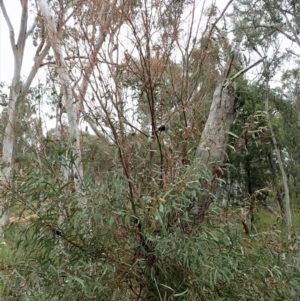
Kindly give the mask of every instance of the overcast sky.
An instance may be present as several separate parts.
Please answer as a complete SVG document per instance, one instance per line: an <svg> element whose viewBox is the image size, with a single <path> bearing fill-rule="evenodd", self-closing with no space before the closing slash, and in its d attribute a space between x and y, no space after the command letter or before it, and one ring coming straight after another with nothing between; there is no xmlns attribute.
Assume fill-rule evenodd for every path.
<svg viewBox="0 0 300 301"><path fill-rule="evenodd" d="M0 11L0 82L10 83L13 75L13 57L10 44L8 27L3 16L2 11ZM13 25L15 32L15 36L17 40L19 30L21 11L21 6L18 0L4 0L5 5L9 16ZM34 57L35 50L30 39L26 45L26 49L23 66L22 74L27 74L33 62L32 58Z"/></svg>
<svg viewBox="0 0 300 301"><path fill-rule="evenodd" d="M7 26L3 16L2 11L0 11L0 82L4 81L6 82L12 78L13 72L12 67L13 57L10 49L7 48L9 41L9 35ZM4 1L4 2L7 7L7 11L10 17L11 15L16 16L20 14L20 7L19 3L14 3L17 1ZM16 28L16 22L13 21L15 20L11 20L13 23L14 28ZM12 19L17 19L16 17Z"/></svg>

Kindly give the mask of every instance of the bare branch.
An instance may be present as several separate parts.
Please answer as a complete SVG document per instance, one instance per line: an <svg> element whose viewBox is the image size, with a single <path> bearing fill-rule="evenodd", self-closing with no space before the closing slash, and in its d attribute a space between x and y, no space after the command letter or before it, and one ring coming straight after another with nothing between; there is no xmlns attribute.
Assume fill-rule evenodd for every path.
<svg viewBox="0 0 300 301"><path fill-rule="evenodd" d="M27 32L26 35L25 39L26 39L31 35L37 24L37 22L35 21Z"/></svg>
<svg viewBox="0 0 300 301"><path fill-rule="evenodd" d="M67 60L80 59L84 59L88 60L89 58L85 56L72 56L68 57L65 57L64 60L69 61ZM40 65L42 66L40 67L48 65L54 65L58 63L55 61L48 61L50 62L46 62Z"/></svg>
<svg viewBox="0 0 300 301"><path fill-rule="evenodd" d="M237 78L251 69L259 64L265 60L267 56L262 57L260 60L259 60L252 64L241 70L236 74L230 78L231 81Z"/></svg>
<svg viewBox="0 0 300 301"><path fill-rule="evenodd" d="M220 20L221 20L228 8L234 0L230 0L227 4L224 9L220 15L212 25L212 28L214 28Z"/></svg>
<svg viewBox="0 0 300 301"><path fill-rule="evenodd" d="M279 11L284 15L286 22L286 23L291 31L294 37L294 41L300 46L300 41L297 34L294 29L291 23L289 18L287 16L285 11L284 11L279 7L278 6Z"/></svg>
<svg viewBox="0 0 300 301"><path fill-rule="evenodd" d="M97 38L95 47L91 54L89 58L89 64L85 66L83 66L83 80L81 84L78 88L80 97L83 100L87 91L88 87L89 80L91 76L94 67L98 61L97 56L102 46L106 39L107 34L105 31L101 31L98 36ZM115 4L105 4L102 9L100 13L104 20L105 16L107 17L106 22L111 25L112 23L113 18L114 14L112 13L107 13L107 10L111 10L114 5ZM112 29L112 33L116 32L120 27L122 23L121 21L119 24L115 25L116 27Z"/></svg>
<svg viewBox="0 0 300 301"><path fill-rule="evenodd" d="M259 25L255 27L257 28L261 28L274 29L272 30L277 31L284 35L284 36L293 42L297 43L298 45L298 41L290 35L285 32L285 31L274 25Z"/></svg>
<svg viewBox="0 0 300 301"><path fill-rule="evenodd" d="M27 93L34 78L39 68L43 66L42 62L45 57L48 53L50 48L50 43L48 43L40 55L35 57L35 61L27 78L24 84L23 83L22 91L25 95Z"/></svg>
<svg viewBox="0 0 300 301"><path fill-rule="evenodd" d="M0 6L4 17L9 29L9 33L11 45L13 52L15 53L16 50L15 46L15 35L13 27L9 17L6 10L3 0L0 0Z"/></svg>
<svg viewBox="0 0 300 301"><path fill-rule="evenodd" d="M44 46L45 42L45 27L43 18L40 19L41 35L41 40L37 48L36 53L35 55L38 56L42 50Z"/></svg>
<svg viewBox="0 0 300 301"><path fill-rule="evenodd" d="M28 0L21 0L22 10L22 15L20 25L19 34L17 44L19 50L20 50L22 54L24 49L25 44L27 27L28 15Z"/></svg>
<svg viewBox="0 0 300 301"><path fill-rule="evenodd" d="M298 57L299 59L300 57L300 55L296 53L292 50L290 49L286 49L287 53L289 53L293 55Z"/></svg>

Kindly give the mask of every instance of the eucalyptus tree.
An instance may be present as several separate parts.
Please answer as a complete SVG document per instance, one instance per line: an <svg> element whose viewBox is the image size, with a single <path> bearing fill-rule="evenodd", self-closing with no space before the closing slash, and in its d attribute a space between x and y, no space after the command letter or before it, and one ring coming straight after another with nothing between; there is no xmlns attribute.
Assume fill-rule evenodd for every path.
<svg viewBox="0 0 300 301"><path fill-rule="evenodd" d="M53 50L56 61L56 70L58 74L61 87L65 100L65 105L68 117L69 129L70 135L70 139L72 144L72 148L74 152L74 183L76 191L80 189L82 178L83 180L83 168L81 162L81 150L80 146L79 125L79 109L78 105L74 99L71 86L72 82L68 72L67 65L63 53L63 47L59 32L56 25L53 20L50 9L46 1L40 0L38 2L42 15L44 19L47 33L47 37L50 44ZM60 13L61 17L63 12ZM60 21L64 22L64 20L60 20Z"/></svg>
<svg viewBox="0 0 300 301"><path fill-rule="evenodd" d="M287 115L289 104L284 105L285 100L282 98L282 94L279 89L270 89L269 94L269 116L265 111L265 95L266 91L263 83L251 83L245 80L239 83L237 93L239 100L236 119L230 132L234 133L230 138L230 147L228 150L228 165L225 170L226 184L221 185L225 190L222 196L223 204L230 206L239 206L246 207L251 217L251 224L256 221L256 214L254 209L263 208L281 219L285 219L284 197L282 181L279 174L278 156L274 149L269 122L272 123L273 134L276 138L278 148L285 153L289 152L287 143L283 142L282 138L289 136L292 129L288 130L285 120L282 116L283 112ZM290 156L285 157L284 167L288 168L288 164ZM295 116L292 116L291 124L295 121ZM287 112L282 107L286 107Z"/></svg>
<svg viewBox="0 0 300 301"><path fill-rule="evenodd" d="M1 10L8 27L11 51L12 51L14 60L14 72L10 88L10 95L7 101L7 120L3 137L2 150L2 166L0 174L0 181L3 192L10 190L12 186L12 176L14 165L15 131L17 111L18 111L18 103L24 101L32 83L37 73L50 49L50 44L46 42L45 37L41 34L45 28L41 18L35 15L35 20L31 27L29 27L28 22L29 8L30 2L27 0L23 0L20 2L22 10L22 13L20 17L20 25L18 37L16 39L15 30L13 27L11 19L6 10L5 1L1 0L0 5ZM32 67L25 80L22 80L21 75L26 44L29 38L35 32L39 37L39 41L33 61ZM9 213L9 201L2 197L1 204L1 225L3 226L8 223Z"/></svg>
<svg viewBox="0 0 300 301"><path fill-rule="evenodd" d="M114 38L114 34L118 31L121 25L124 21L124 17L121 12L123 9L129 15L132 8L130 3L121 3L114 1L110 3L94 1L87 4L82 1L75 2L71 5L62 2L49 5L44 1L39 1L39 6L48 26L47 28L48 38L53 48L55 61L49 63L54 64L53 70L57 73L58 77L57 88L61 90L65 100L58 106L60 117L64 112L64 108L66 108L68 119L70 139L75 156L74 175L76 191L80 187L83 177L83 168L81 162L79 128L79 120L81 117L90 124L96 134L101 138L101 134L94 125L93 118L88 118L85 112L84 104L87 97L87 92L92 90L90 87L91 77L98 73L99 63L99 53L107 44L109 40ZM58 18L54 18L54 10L57 12ZM53 80L53 76L50 69L49 77Z"/></svg>
<svg viewBox="0 0 300 301"><path fill-rule="evenodd" d="M236 33L244 47L249 49L252 54L260 56L265 55L269 56L268 62L265 62L262 74L262 78L265 82L266 87L265 108L269 117L268 105L269 99L269 83L273 80L280 68L284 70L287 66L282 66L283 58L290 58L298 65L299 55L294 51L295 47L299 50L300 42L298 35L299 29L299 13L298 15L299 4L294 1L271 1L267 0L261 1L255 1L252 3L242 0L234 7L234 14L232 18ZM284 161L283 156L279 149L273 130L271 121L269 127L272 134L273 146L276 153L285 192L285 218L289 229L292 223L291 217L290 200L290 195L287 178L284 167ZM282 48L282 42L291 41L290 47Z"/></svg>
<svg viewBox="0 0 300 301"><path fill-rule="evenodd" d="M291 192L291 198L293 201L293 207L296 211L299 205L297 201L299 193L298 180L299 175L298 163L300 159L299 156L299 151L298 142L300 138L299 135L299 118L300 114L299 107L299 69L296 67L295 69L291 69L286 71L281 78L282 82L282 88L276 93L281 96L275 98L275 108L279 112L282 124L279 131L278 124L275 129L278 137L279 143L284 148L284 152L286 152L285 160L285 164L287 167L287 171ZM270 98L274 98L272 94Z"/></svg>
<svg viewBox="0 0 300 301"><path fill-rule="evenodd" d="M273 1L267 0L251 2L240 0L234 7L234 12L232 18L235 29L236 35L240 38L243 43L244 47L249 49L254 53L261 52L269 47L274 47L275 51L288 60L285 65L278 63L283 59L278 57L277 63L273 59L273 67L269 75L273 77L280 67L283 72L286 70L288 74L293 70L294 75L299 69L299 59L300 41L299 36L300 26L299 3L293 0L281 1ZM297 87L295 86L295 94L291 97L296 101ZM291 60L295 66L289 71ZM298 105L295 106L299 112ZM288 87L285 84L285 89Z"/></svg>

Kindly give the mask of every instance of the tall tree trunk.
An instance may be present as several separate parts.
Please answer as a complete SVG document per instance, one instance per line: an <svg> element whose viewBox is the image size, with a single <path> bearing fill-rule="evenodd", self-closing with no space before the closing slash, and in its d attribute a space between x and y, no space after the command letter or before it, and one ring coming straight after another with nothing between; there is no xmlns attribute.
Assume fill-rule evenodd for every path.
<svg viewBox="0 0 300 301"><path fill-rule="evenodd" d="M44 16L48 35L49 41L52 47L56 61L56 69L58 73L60 82L64 96L66 109L68 118L69 128L70 140L72 147L74 158L73 170L74 176L74 183L76 191L80 191L83 177L83 168L81 160L80 134L79 131L79 103L76 103L73 94L71 86L72 81L67 70L68 70L63 54L63 50L61 38L51 15L50 8L45 0L38 0L38 3L41 10L42 15ZM82 206L86 206L83 203Z"/></svg>
<svg viewBox="0 0 300 301"><path fill-rule="evenodd" d="M212 170L222 165L224 160L228 139L228 133L234 120L235 114L236 97L234 91L234 85L229 81L227 81L234 58L233 54L228 60L224 69L221 80L215 90L212 101L208 118L201 136L200 142L196 152L196 157L195 164L199 167L203 165Z"/></svg>
<svg viewBox="0 0 300 301"><path fill-rule="evenodd" d="M276 170L275 165L273 161L271 151L268 155L268 157L270 165L271 168L273 185L275 186L276 193L277 195L277 199L281 212L281 216L284 220L285 218L285 213L284 215L285 210L284 207L284 203L281 190L280 187L278 183Z"/></svg>
<svg viewBox="0 0 300 301"><path fill-rule="evenodd" d="M290 204L290 199L288 181L285 171L282 158L281 157L281 153L278 146L276 138L274 133L272 124L270 120L269 111L269 71L266 66L268 64L263 64L265 65L265 69L266 87L265 109L267 115L267 119L268 125L272 138L273 145L277 158L282 178L284 189L284 194L285 198L284 199L285 215L285 219L287 226L288 232L290 235L290 231L292 226L292 218Z"/></svg>
<svg viewBox="0 0 300 301"><path fill-rule="evenodd" d="M0 186L4 192L12 186L12 172L14 164L14 151L15 137L16 115L18 102L22 101L26 95L37 72L50 48L48 44L44 46L43 40L37 50L34 60L34 64L25 82L21 83L21 72L25 47L26 40L33 30L33 28L27 31L28 11L28 0L21 0L22 12L18 39L16 40L13 26L7 13L3 0L0 0L0 7L8 27L11 47L14 59L14 73L10 90L10 95L7 112L7 124L6 124L3 138L2 155L1 163L5 166L0 171ZM3 228L9 221L9 200L2 197L0 205L0 235L3 235Z"/></svg>
<svg viewBox="0 0 300 301"><path fill-rule="evenodd" d="M299 85L300 85L299 81L298 77L297 80L295 84L294 93L293 92L294 96L293 98L297 112L297 126L299 130L300 128L300 94L299 96L300 89Z"/></svg>
<svg viewBox="0 0 300 301"><path fill-rule="evenodd" d="M246 72L263 61L265 57L243 69L229 79L230 72L236 54L233 51L226 63L219 83L215 89L210 109L209 115L202 133L199 145L197 149L194 164L196 168L209 170L212 176L212 177L209 183L205 183L207 193L199 197L198 204L196 211L199 222L203 221L205 213L208 209L212 201L212 197L211 196L215 189L217 179L222 173L221 167L224 162L226 150L228 142L230 130L235 117L236 106L237 98L235 94L235 89L234 84L232 81Z"/></svg>
<svg viewBox="0 0 300 301"><path fill-rule="evenodd" d="M215 186L215 179L221 170L221 165L223 164L229 135L228 133L234 120L235 114L236 98L233 84L232 84L228 78L234 58L234 54L232 54L228 60L223 71L220 82L216 87L210 109L209 115L202 133L199 145L196 152L196 157L194 163L195 167L201 169L208 169L212 175L212 179L210 183L206 186L211 193ZM197 218L199 222L203 221L205 213L208 209L212 201L211 195L209 192L199 197L198 204L196 210Z"/></svg>

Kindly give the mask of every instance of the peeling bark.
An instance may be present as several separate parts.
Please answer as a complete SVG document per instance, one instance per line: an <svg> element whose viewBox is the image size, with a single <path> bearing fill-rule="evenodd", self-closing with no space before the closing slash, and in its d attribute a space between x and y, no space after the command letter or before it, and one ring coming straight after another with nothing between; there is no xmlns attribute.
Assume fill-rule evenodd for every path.
<svg viewBox="0 0 300 301"><path fill-rule="evenodd" d="M205 214L209 207L212 201L212 195L215 191L215 187L217 183L217 179L222 173L221 167L225 160L226 150L228 144L229 134L235 115L237 98L235 94L235 89L233 80L240 76L255 66L263 61L265 57L242 70L230 78L229 77L232 65L235 57L234 51L228 59L223 71L220 82L216 87L210 109L209 115L202 133L199 145L197 149L194 164L196 168L209 170L212 176L211 180L207 183L205 183L205 193L198 197L198 202L196 210L197 220L202 223Z"/></svg>
<svg viewBox="0 0 300 301"><path fill-rule="evenodd" d="M207 183L205 183L205 192L198 196L197 204L195 206L192 210L193 220L200 223L203 222L205 214L209 207L212 201L211 192L214 192L216 182L216 178L221 170L221 166L224 161L226 149L229 137L229 132L235 116L236 98L234 86L228 77L231 69L235 54L232 54L226 64L219 83L216 88L213 97L208 118L201 136L199 145L196 151L196 155L194 165L196 168L209 170L212 175L212 179ZM204 185L202 182L200 185Z"/></svg>
<svg viewBox="0 0 300 301"><path fill-rule="evenodd" d="M223 164L224 158L229 136L228 132L229 132L235 116L236 97L234 91L234 87L228 78L234 58L233 54L227 61L222 77L221 81L216 88L214 93L209 115L202 133L200 142L196 152L196 158L195 163L196 167L200 167L203 165L211 169L219 167Z"/></svg>

